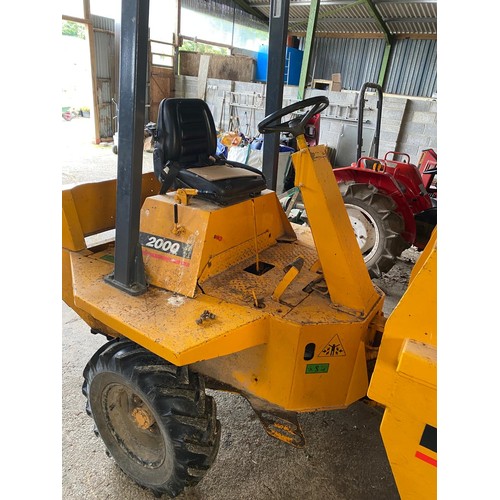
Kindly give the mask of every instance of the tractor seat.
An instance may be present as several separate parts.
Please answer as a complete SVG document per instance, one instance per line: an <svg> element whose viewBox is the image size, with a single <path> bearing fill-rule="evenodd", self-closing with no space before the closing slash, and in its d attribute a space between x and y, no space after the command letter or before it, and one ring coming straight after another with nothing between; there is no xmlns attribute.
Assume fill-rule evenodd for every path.
<svg viewBox="0 0 500 500"><path fill-rule="evenodd" d="M249 166L218 157L216 153L217 139L214 121L208 105L202 99L186 98L170 98L162 100L159 106L157 127L154 136L153 162L155 174L162 184L161 193L166 193L169 189L190 188L199 190L198 196L221 205L226 205L259 195L266 187L266 181L261 171Z"/></svg>

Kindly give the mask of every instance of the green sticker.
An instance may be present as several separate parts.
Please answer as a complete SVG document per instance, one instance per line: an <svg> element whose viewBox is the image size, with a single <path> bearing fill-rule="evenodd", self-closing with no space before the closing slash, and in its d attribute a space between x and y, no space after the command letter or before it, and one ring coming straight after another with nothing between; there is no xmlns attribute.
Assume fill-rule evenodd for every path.
<svg viewBox="0 0 500 500"><path fill-rule="evenodd" d="M307 364L305 374L310 374L327 373L329 369L329 364L327 363L322 363L318 364Z"/></svg>
<svg viewBox="0 0 500 500"><path fill-rule="evenodd" d="M108 254L101 256L100 259L113 263L114 263L114 255Z"/></svg>

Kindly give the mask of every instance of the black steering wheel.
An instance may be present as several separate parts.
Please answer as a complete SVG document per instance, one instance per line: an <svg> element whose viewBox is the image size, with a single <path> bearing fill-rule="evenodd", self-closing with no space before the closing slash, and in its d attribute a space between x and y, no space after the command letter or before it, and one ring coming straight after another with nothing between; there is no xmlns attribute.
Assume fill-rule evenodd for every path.
<svg viewBox="0 0 500 500"><path fill-rule="evenodd" d="M329 105L329 99L325 96L315 96L290 105L269 115L258 124L258 129L261 134L277 132L284 132L289 133L296 137L305 133L305 127L310 118L314 115L321 112ZM297 118L294 118L284 122L280 122L283 117L296 111L304 109L310 107L306 113Z"/></svg>

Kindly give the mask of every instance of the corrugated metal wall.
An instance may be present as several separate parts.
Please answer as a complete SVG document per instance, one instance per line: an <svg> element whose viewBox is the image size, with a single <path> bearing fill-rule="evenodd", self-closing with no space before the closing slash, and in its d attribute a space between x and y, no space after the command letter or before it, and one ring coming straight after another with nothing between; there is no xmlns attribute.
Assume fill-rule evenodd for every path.
<svg viewBox="0 0 500 500"><path fill-rule="evenodd" d="M359 90L365 82L378 82L385 44L385 39L320 38L316 38L313 45L313 56L311 64L311 72L314 79L330 79L333 73L341 73L343 89ZM437 40L402 39L395 41L387 72L385 91L390 93L413 96L431 97L437 90Z"/></svg>
<svg viewBox="0 0 500 500"><path fill-rule="evenodd" d="M98 103L100 138L103 139L112 138L114 129L113 122L113 117L116 113L112 99L114 95L115 83L115 62L114 20L108 18L92 15L91 19L94 29L95 50L96 58L97 98Z"/></svg>
<svg viewBox="0 0 500 500"><path fill-rule="evenodd" d="M414 96L432 97L433 94L437 92L437 40L402 39L404 40L396 40L390 60L385 88L386 92L390 93Z"/></svg>
<svg viewBox="0 0 500 500"><path fill-rule="evenodd" d="M314 54L312 64L314 79L330 79L333 73L342 73L342 88L350 90L359 90L366 81L377 82L384 50L384 39L325 38L316 38L313 45Z"/></svg>

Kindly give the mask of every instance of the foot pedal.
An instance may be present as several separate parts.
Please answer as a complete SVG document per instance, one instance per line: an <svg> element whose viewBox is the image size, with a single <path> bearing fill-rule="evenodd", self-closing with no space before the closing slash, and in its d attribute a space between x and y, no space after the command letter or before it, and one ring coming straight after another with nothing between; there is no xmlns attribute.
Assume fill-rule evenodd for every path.
<svg viewBox="0 0 500 500"><path fill-rule="evenodd" d="M295 447L300 448L305 447L305 439L298 421L298 416L296 412L289 412L269 405L257 400L249 400L250 404L259 418L265 430L270 436L282 441Z"/></svg>

